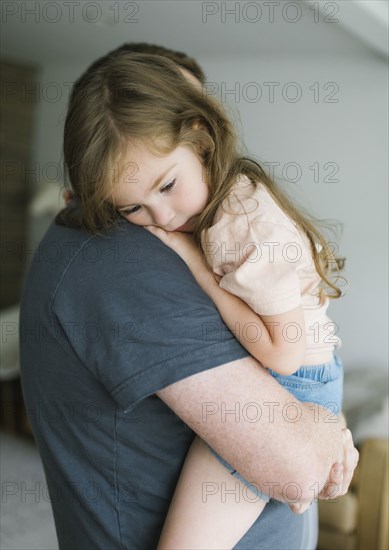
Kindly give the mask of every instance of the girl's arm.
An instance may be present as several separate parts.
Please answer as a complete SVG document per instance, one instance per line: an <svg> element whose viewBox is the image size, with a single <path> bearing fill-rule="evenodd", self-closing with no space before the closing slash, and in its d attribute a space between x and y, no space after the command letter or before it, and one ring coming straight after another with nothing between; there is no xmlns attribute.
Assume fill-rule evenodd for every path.
<svg viewBox="0 0 389 550"><path fill-rule="evenodd" d="M305 355L306 345L305 327L302 306L282 314L269 316L260 316L249 307L243 300L219 287L217 280L206 264L201 253L190 235L176 232L167 232L157 227L148 227L147 229L180 255L186 263L199 284L215 304L221 316L228 327L238 340L247 350L253 356L265 366L283 375L289 375L296 371L302 363Z"/></svg>

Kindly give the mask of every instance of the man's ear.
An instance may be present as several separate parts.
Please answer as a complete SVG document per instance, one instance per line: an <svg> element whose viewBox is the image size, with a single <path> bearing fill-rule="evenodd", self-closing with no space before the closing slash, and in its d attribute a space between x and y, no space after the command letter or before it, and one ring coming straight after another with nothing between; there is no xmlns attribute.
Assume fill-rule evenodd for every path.
<svg viewBox="0 0 389 550"><path fill-rule="evenodd" d="M207 131L206 126L198 119L196 119L192 124L192 129L195 130L202 130Z"/></svg>

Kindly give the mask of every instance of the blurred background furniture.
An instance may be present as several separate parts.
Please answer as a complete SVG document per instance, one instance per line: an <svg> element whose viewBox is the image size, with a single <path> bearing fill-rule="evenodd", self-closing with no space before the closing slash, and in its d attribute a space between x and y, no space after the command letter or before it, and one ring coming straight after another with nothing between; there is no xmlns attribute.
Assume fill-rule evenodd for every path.
<svg viewBox="0 0 389 550"><path fill-rule="evenodd" d="M319 502L319 533L318 550L389 550L389 529L389 475L388 402L387 373L367 369L362 371L345 372L345 399L344 408L347 420L360 453L360 460L354 475L349 493L337 499Z"/></svg>
<svg viewBox="0 0 389 550"><path fill-rule="evenodd" d="M388 550L388 526L389 522L388 495L388 440L383 439L367 439L360 448L360 462L353 479L351 488L347 494L335 500L319 501L319 518L320 524L318 550Z"/></svg>
<svg viewBox="0 0 389 550"><path fill-rule="evenodd" d="M1 191L0 214L1 246L2 252L0 266L1 285L0 290L0 308L8 307L18 302L25 271L25 263L28 252L27 242L28 238L28 206L35 186L40 183L39 170L32 162L34 133L37 104L37 99L34 92L37 82L37 68L12 62L1 61L0 81L2 92L0 104L1 126L0 137L1 163Z"/></svg>
<svg viewBox="0 0 389 550"><path fill-rule="evenodd" d="M0 395L2 405L0 411L0 424L6 431L11 432L32 435L25 411L19 376L19 303L20 289L27 269L32 257L32 252L38 247L40 241L56 214L64 205L61 182L42 182L38 190L30 202L25 198L25 218L24 223L25 241L11 241L15 246L11 249L6 262L2 266L5 277L2 281L3 292L4 303L0 311L1 341L0 354ZM17 280L17 284L7 285L13 276ZM22 255L15 252L20 249L25 251ZM6 238L11 238L9 231ZM14 271L15 264L19 268ZM31 253L26 254L27 249ZM14 260L16 255L18 261ZM8 304L11 299L11 305Z"/></svg>

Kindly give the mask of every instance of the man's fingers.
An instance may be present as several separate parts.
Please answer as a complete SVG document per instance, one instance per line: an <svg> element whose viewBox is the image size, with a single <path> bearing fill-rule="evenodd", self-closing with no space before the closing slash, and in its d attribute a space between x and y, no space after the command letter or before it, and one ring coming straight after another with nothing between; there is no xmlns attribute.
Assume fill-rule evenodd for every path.
<svg viewBox="0 0 389 550"><path fill-rule="evenodd" d="M320 493L319 498L324 499L333 499L341 493L343 486L344 473L344 469L343 464L339 463L335 463L332 468L330 474L329 478L327 482Z"/></svg>
<svg viewBox="0 0 389 550"><path fill-rule="evenodd" d="M359 458L359 454L357 450L354 446L352 435L350 430L347 429L342 432L342 434L344 445L344 457L343 461L344 469L344 475L342 493L340 494L345 494L347 491L351 481L355 469L358 463Z"/></svg>
<svg viewBox="0 0 389 550"><path fill-rule="evenodd" d="M354 471L359 459L359 454L353 443L351 431L347 429L342 431L343 445L343 459L342 463L337 463L332 467L329 478L323 489L319 495L319 498L324 499L333 499L337 497L342 496L347 493Z"/></svg>

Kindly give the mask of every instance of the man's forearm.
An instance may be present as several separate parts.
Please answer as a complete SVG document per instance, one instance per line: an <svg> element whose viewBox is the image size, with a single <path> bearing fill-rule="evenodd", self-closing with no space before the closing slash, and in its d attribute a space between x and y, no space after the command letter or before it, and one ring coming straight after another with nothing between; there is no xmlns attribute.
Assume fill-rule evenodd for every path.
<svg viewBox="0 0 389 550"><path fill-rule="evenodd" d="M248 480L260 487L265 492L273 491L272 496L280 501L292 498L293 485L303 500L313 499L326 480L332 464L338 460L341 447L340 423L336 417L331 418L328 412L315 405L303 404L285 391L251 356L184 379L157 393L190 427Z"/></svg>

